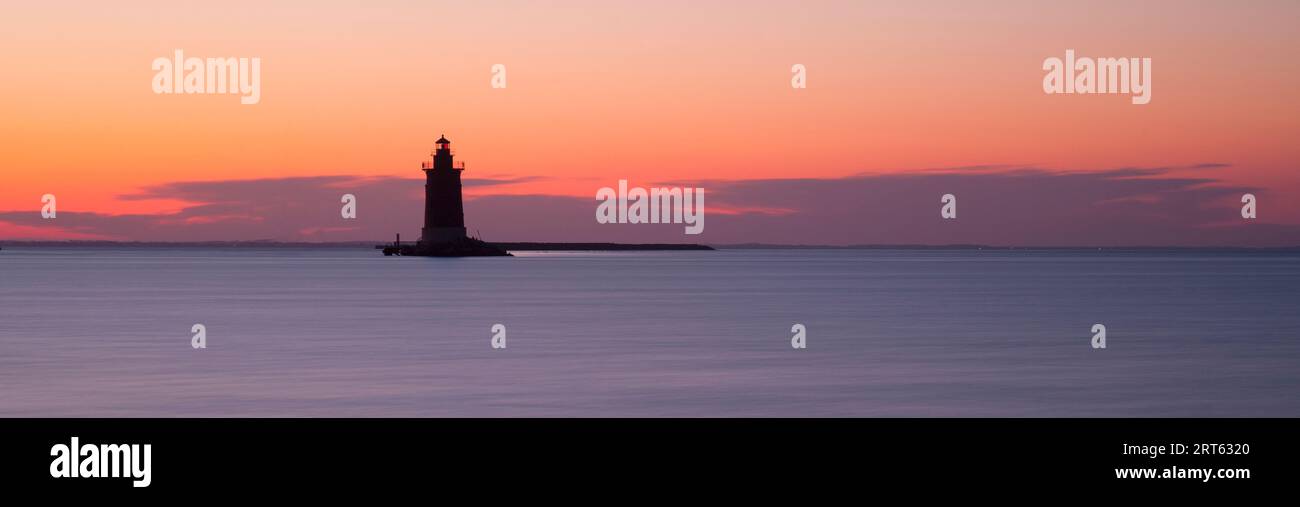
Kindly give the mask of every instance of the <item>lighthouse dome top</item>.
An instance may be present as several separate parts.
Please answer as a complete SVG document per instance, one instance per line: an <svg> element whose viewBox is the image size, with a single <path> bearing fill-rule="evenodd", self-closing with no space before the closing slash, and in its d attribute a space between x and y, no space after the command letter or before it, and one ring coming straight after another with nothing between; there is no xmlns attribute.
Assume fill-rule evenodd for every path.
<svg viewBox="0 0 1300 507"><path fill-rule="evenodd" d="M442 145L446 144L450 144L450 141L445 138L445 134L436 141L436 144Z"/></svg>

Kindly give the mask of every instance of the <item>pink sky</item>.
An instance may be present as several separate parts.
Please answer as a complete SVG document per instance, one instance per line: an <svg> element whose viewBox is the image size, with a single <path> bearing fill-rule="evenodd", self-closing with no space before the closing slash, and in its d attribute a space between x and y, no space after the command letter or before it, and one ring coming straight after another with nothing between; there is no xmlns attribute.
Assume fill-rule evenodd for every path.
<svg viewBox="0 0 1300 507"><path fill-rule="evenodd" d="M665 181L716 190L715 211L752 210L710 223L712 241L855 243L944 242L1043 244L1060 242L1047 219L1012 231L976 227L978 217L1010 217L1028 201L1072 207L1071 215L1099 220L1075 240L1080 244L1113 244L1133 237L1192 244L1208 226L1205 243L1299 244L1291 228L1300 225L1300 142L1300 65L1294 57L1300 8L1296 2L1091 2L1084 6L1051 2L413 2L128 2L124 5L58 1L7 7L0 31L0 93L7 101L0 127L0 238L197 239L382 239L403 223L340 224L336 196L320 194L322 213L287 222L253 214L278 208L245 196L155 192L181 182L277 181L304 177L414 178L434 139L445 132L468 167L465 178L497 180L466 191L481 198L555 196L590 200L596 189L626 179L642 187ZM1118 95L1046 95L1041 90L1043 58L1064 56L1066 48L1093 57L1151 57L1154 98L1141 107ZM229 95L159 95L152 92L150 62L177 49L198 57L261 57L261 103L245 106ZM842 204L867 216L833 214L838 201L813 193L796 199L749 180L805 179L858 185L864 176L926 183L913 212L899 214ZM531 212L508 218L470 205L467 225L491 228L497 240L522 239L557 223L565 241L636 237L641 229L597 228L593 216ZM970 220L932 234L946 180L973 190ZM1028 167L1059 183L1080 172L1100 175L1086 187L1051 187L1060 197L1034 195L1038 179L1008 178L1006 172ZM1252 225L1233 221L1236 197L1247 190L1260 197L1260 217ZM60 219L39 220L41 194L58 196ZM790 66L799 62L808 68L808 89L790 88ZM171 224L177 216L187 216L192 228L123 226L136 219ZM200 214L217 202L243 202L247 213ZM491 65L507 65L508 88L490 88ZM390 217L383 199L365 198L360 212ZM1130 179L1195 180L1150 190ZM1104 176L1123 167L1156 170L1133 179ZM298 202L315 193L294 186L299 195L268 194L264 197ZM1142 201L1141 216L1113 212L1126 202ZM1131 234L1132 224L1180 235ZM1248 233L1222 233L1225 227L1256 227Z"/></svg>

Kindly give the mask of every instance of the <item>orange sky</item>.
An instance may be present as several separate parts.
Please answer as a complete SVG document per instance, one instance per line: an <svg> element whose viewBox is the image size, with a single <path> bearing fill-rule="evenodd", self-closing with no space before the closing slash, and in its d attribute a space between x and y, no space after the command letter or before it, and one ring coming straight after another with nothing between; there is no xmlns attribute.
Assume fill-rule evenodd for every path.
<svg viewBox="0 0 1300 507"><path fill-rule="evenodd" d="M41 194L55 193L61 210L119 213L176 210L181 202L117 200L116 196L163 182L344 174L420 176L418 166L439 133L451 138L469 177L542 176L548 180L491 191L587 195L622 178L637 182L834 176L989 164L1035 165L1059 171L1227 163L1212 174L1234 184L1265 188L1278 197L1268 203L1275 221L1299 223L1300 91L1300 3L1292 1L1225 2L1090 2L1087 9L1058 2L598 2L275 2L173 2L37 2L7 7L0 23L0 96L6 102L0 124L0 210L39 210ZM1154 97L1148 106L1131 105L1126 96L1047 96L1041 91L1042 60L1071 48L1083 56L1152 57ZM231 95L155 95L149 62L176 49L198 57L261 57L261 104L242 105ZM808 89L790 88L791 64L808 66ZM490 88L490 66L506 64L508 88Z"/></svg>

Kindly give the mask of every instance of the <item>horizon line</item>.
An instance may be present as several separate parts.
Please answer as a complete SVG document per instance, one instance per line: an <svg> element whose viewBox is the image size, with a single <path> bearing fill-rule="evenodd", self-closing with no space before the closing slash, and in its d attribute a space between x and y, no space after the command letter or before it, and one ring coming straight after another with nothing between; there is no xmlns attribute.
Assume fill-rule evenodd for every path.
<svg viewBox="0 0 1300 507"><path fill-rule="evenodd" d="M1139 245L1106 246L1090 245L1058 246L1037 246L970 244L853 244L843 245L821 244L744 243L632 243L601 241L573 241L551 242L523 241L487 241L492 244L538 245L693 246L705 246L720 250L773 249L876 250L1049 250L1173 251L1241 251L1276 252L1289 251L1300 252L1300 245L1267 247L1202 245L1183 246ZM0 240L0 246L51 247L104 247L119 246L142 247L233 247L342 248L363 246L373 248L378 245L391 245L390 241L334 241L326 242L259 240L160 241L78 240Z"/></svg>

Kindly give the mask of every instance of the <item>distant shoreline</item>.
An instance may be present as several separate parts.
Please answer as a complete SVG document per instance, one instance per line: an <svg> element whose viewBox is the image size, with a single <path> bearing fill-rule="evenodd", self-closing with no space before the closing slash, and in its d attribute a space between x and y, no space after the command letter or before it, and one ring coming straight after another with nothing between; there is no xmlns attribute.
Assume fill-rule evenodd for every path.
<svg viewBox="0 0 1300 507"><path fill-rule="evenodd" d="M1199 252L1276 252L1300 253L1300 246L1284 247L1165 246L1004 246L961 244L947 245L924 245L908 244L886 245L791 245L755 243L710 245L665 243L543 242L492 242L506 250L524 251L677 251L746 250L911 250L952 251L975 250L1004 251L1136 251L1163 252L1176 251ZM328 242L233 241L170 242L89 241L85 240L60 241L0 240L0 247L36 247L73 248L96 247L163 248L355 248L371 249L387 243L372 241Z"/></svg>
<svg viewBox="0 0 1300 507"><path fill-rule="evenodd" d="M1230 252L1293 252L1300 253L1300 246L1274 247L1235 247L1213 246L1009 246L966 244L940 245L906 244L883 245L790 245L748 243L744 244L726 244L712 245L715 249L726 250L760 249L767 250L794 250L811 249L824 250L979 250L1002 251L1190 251L1203 252L1207 251Z"/></svg>
<svg viewBox="0 0 1300 507"><path fill-rule="evenodd" d="M698 244L638 244L616 243L554 243L532 242L500 242L491 244L509 251L697 251L701 250L706 251L716 250L712 247Z"/></svg>
<svg viewBox="0 0 1300 507"><path fill-rule="evenodd" d="M111 248L115 247L138 248L282 248L305 249L336 248L357 248L372 249L391 245L391 243L365 241L345 242L290 242L268 241L214 241L192 242L145 242L72 240L74 241L0 241L0 249L7 246L22 247L90 248ZM508 250L523 251L649 251L653 250L676 251L710 251L715 249L707 245L695 244L649 243L557 242L553 243L535 242L496 242L491 244Z"/></svg>

